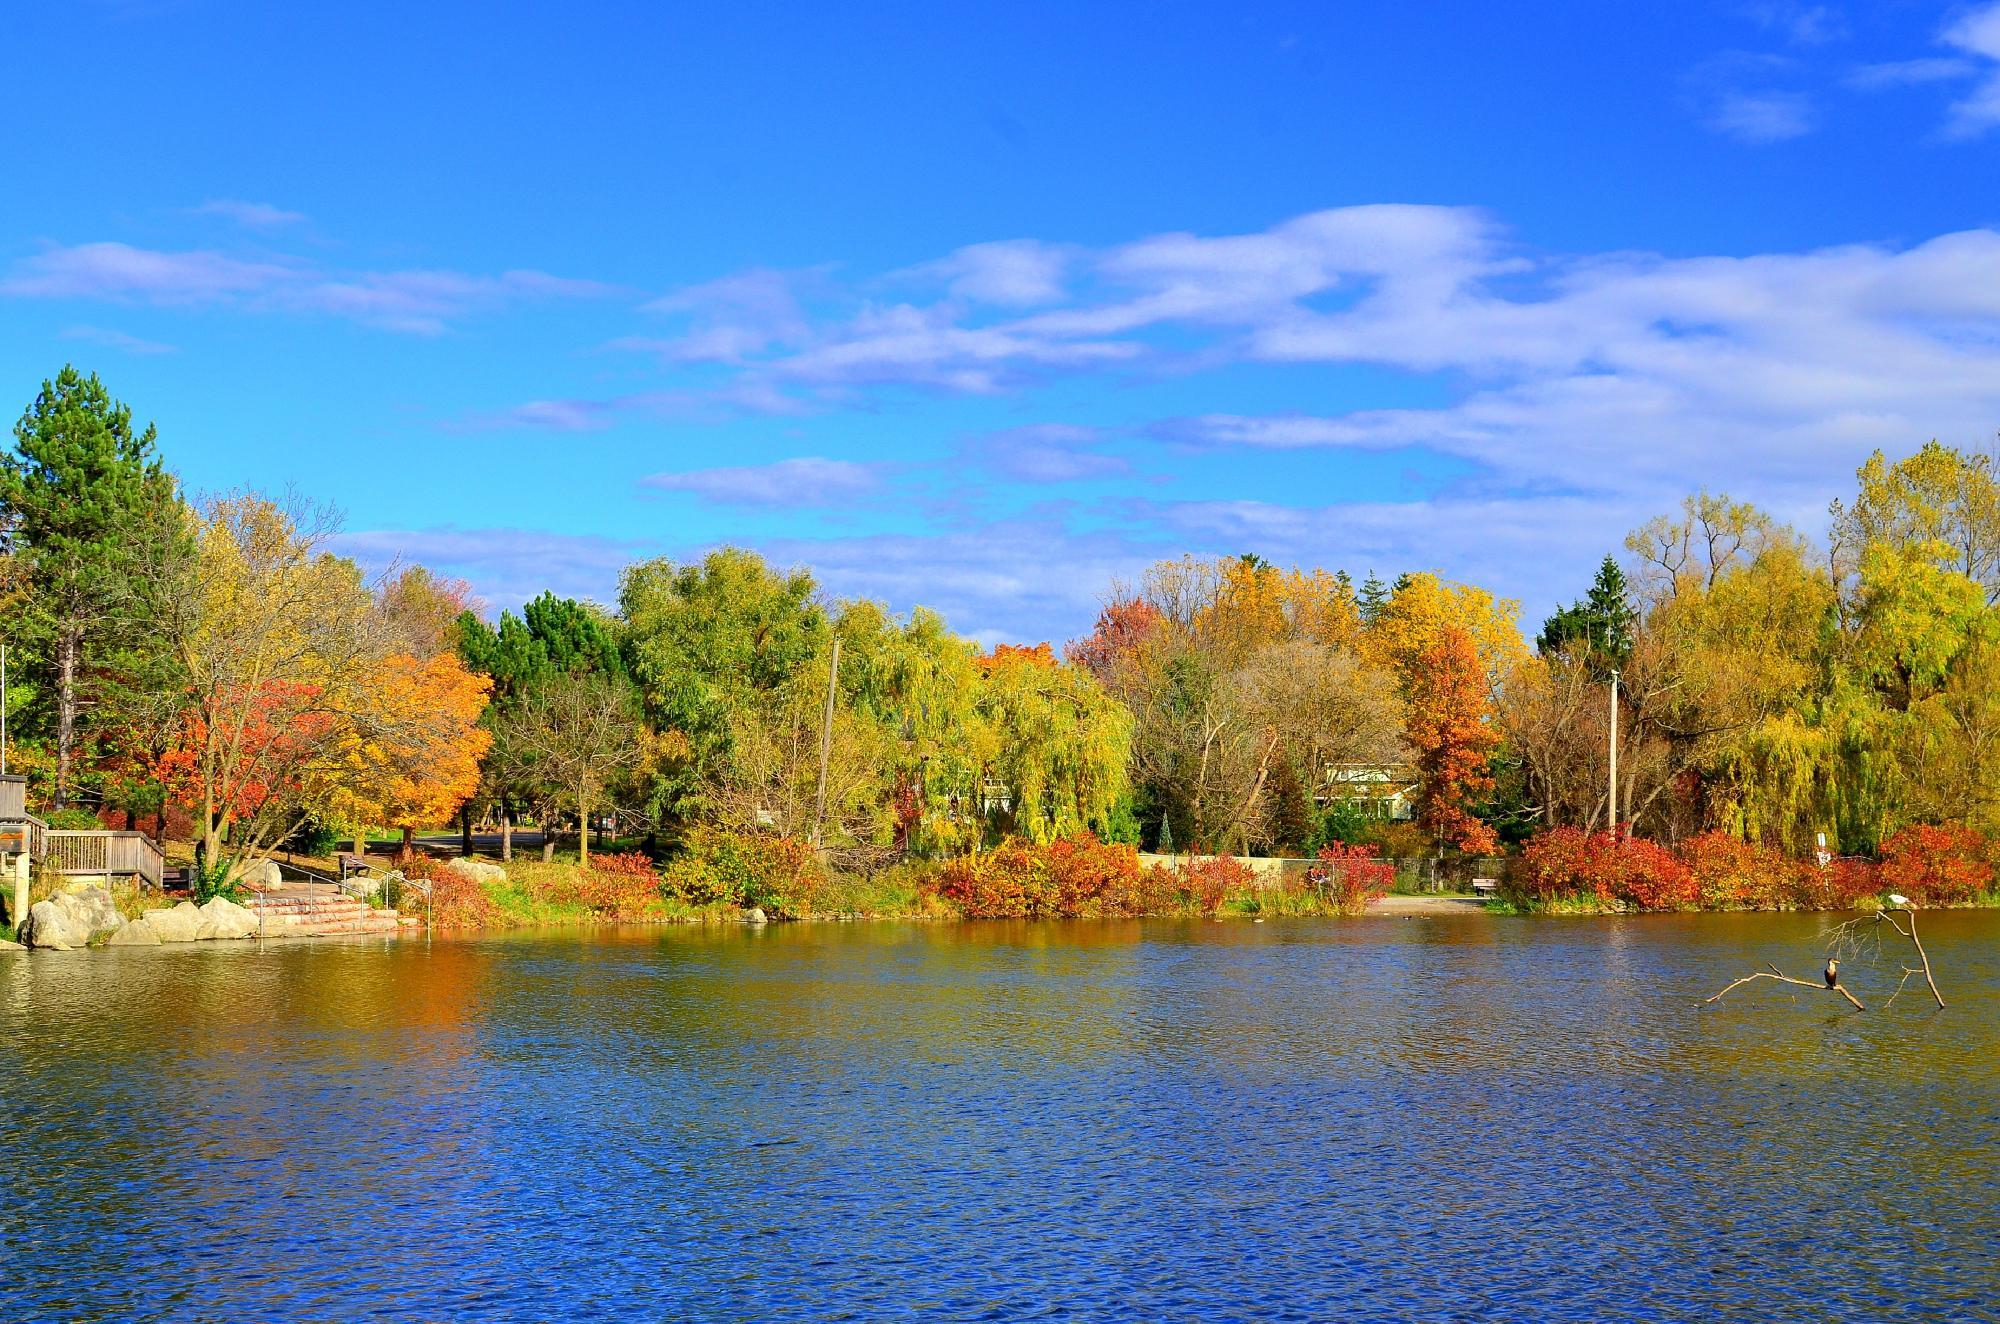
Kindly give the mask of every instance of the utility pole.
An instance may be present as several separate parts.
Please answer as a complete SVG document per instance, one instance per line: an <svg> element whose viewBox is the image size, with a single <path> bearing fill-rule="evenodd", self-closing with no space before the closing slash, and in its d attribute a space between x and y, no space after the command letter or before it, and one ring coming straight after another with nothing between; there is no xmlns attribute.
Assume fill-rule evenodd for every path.
<svg viewBox="0 0 2000 1324"><path fill-rule="evenodd" d="M822 828L826 805L826 796L830 759L831 732L834 710L840 649L840 639L836 636L832 642L828 687L823 716L821 739L819 776L811 843L816 848L820 845Z"/></svg>
<svg viewBox="0 0 2000 1324"><path fill-rule="evenodd" d="M1611 831L1615 834L1618 829L1618 784L1617 775L1618 753L1618 729L1620 672L1614 668L1611 672L1610 698L1608 806Z"/></svg>

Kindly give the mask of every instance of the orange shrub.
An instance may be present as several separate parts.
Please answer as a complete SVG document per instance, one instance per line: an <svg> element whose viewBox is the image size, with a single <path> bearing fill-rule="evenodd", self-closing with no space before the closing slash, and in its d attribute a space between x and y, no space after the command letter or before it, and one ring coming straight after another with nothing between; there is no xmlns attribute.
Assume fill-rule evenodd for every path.
<svg viewBox="0 0 2000 1324"><path fill-rule="evenodd" d="M424 881L431 887L430 916L434 928L473 928L489 926L497 920L499 911L481 883L467 875L446 867L429 857L419 855L407 862L401 869L405 877ZM412 889L399 899L403 912L420 918L424 913L422 898Z"/></svg>
<svg viewBox="0 0 2000 1324"><path fill-rule="evenodd" d="M1885 889L1903 894L1918 905L1948 905L1966 902L1991 889L1995 877L1988 844L1979 833L1961 824L1912 825L1902 828L1881 844L1881 881Z"/></svg>
<svg viewBox="0 0 2000 1324"><path fill-rule="evenodd" d="M1086 836L1039 846L1012 838L980 854L953 857L940 867L928 885L933 892L971 918L1065 917L1132 914L1144 909L1143 880L1133 846L1102 843Z"/></svg>

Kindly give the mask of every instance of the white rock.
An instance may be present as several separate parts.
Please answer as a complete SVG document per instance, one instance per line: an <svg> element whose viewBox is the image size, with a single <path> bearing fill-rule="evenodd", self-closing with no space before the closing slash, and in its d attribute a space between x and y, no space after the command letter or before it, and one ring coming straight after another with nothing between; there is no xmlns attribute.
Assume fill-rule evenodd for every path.
<svg viewBox="0 0 2000 1324"><path fill-rule="evenodd" d="M189 942L216 937L216 928L203 912L190 901L184 901L169 909L152 909L145 912L144 917L163 943Z"/></svg>
<svg viewBox="0 0 2000 1324"><path fill-rule="evenodd" d="M21 926L20 937L28 946L56 950L69 950L87 946L92 939L116 930L124 923L107 890L100 886L87 886L65 891L31 907L26 922Z"/></svg>
<svg viewBox="0 0 2000 1324"><path fill-rule="evenodd" d="M761 907L752 907L745 911L742 918L745 923L753 925L762 925L768 923L768 917Z"/></svg>
<svg viewBox="0 0 2000 1324"><path fill-rule="evenodd" d="M267 890L281 885L283 881L282 871L275 861L266 859L253 864L243 871L238 880L246 886L259 890Z"/></svg>
<svg viewBox="0 0 2000 1324"><path fill-rule="evenodd" d="M107 942L106 946L159 946L162 940L148 921L143 918L127 922L111 935Z"/></svg>
<svg viewBox="0 0 2000 1324"><path fill-rule="evenodd" d="M467 857L457 857L445 862L447 868L481 884L507 882L507 872L499 865Z"/></svg>
<svg viewBox="0 0 2000 1324"><path fill-rule="evenodd" d="M213 937L220 939L239 939L258 936L259 926L257 913L221 897L213 897L198 910L213 927Z"/></svg>
<svg viewBox="0 0 2000 1324"><path fill-rule="evenodd" d="M27 949L24 944L6 940L0 940L0 951L26 951Z"/></svg>

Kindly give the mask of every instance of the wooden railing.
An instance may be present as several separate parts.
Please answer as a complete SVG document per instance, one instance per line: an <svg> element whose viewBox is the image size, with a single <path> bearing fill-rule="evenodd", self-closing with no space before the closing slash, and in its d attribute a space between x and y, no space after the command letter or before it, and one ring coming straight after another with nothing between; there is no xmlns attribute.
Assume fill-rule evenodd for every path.
<svg viewBox="0 0 2000 1324"><path fill-rule="evenodd" d="M160 846L146 833L135 831L80 831L49 829L44 833L46 866L61 874L113 877L132 876L156 889L161 886L164 861Z"/></svg>

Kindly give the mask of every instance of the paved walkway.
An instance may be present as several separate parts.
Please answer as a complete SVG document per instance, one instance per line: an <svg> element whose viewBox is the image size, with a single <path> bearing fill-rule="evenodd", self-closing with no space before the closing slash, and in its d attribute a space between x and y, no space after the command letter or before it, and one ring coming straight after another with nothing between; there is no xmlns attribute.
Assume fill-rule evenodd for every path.
<svg viewBox="0 0 2000 1324"><path fill-rule="evenodd" d="M1419 894L1392 894L1371 902L1366 913L1374 915L1409 916L1450 914L1459 915L1484 914L1485 902L1477 898Z"/></svg>

